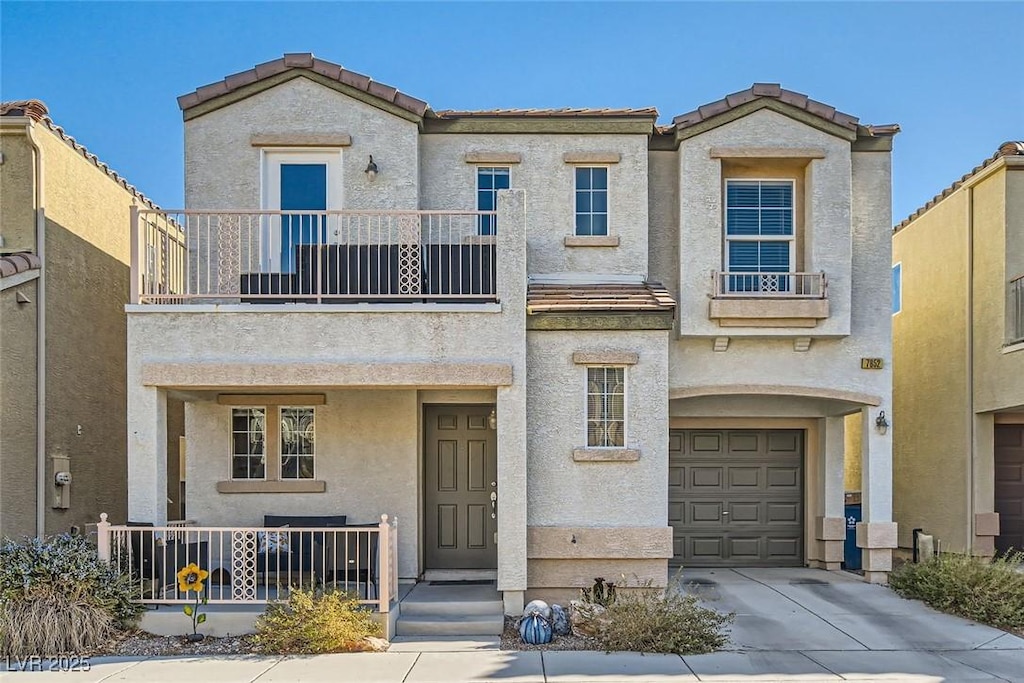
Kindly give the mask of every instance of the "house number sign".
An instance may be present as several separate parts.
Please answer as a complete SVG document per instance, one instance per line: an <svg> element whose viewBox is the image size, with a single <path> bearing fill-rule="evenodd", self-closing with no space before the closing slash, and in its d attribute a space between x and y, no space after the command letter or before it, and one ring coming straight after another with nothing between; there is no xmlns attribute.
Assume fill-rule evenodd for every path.
<svg viewBox="0 0 1024 683"><path fill-rule="evenodd" d="M883 369L883 358L861 358L861 369L872 370L878 370Z"/></svg>

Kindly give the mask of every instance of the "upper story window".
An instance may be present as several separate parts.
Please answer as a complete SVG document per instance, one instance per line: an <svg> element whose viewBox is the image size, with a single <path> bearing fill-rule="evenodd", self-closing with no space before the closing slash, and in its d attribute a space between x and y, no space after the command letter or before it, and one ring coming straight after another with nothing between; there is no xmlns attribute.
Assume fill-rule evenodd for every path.
<svg viewBox="0 0 1024 683"><path fill-rule="evenodd" d="M783 274L795 272L794 180L726 180L725 243L725 268L730 274L725 284L729 292L753 292L760 293L793 291L795 284L791 277Z"/></svg>
<svg viewBox="0 0 1024 683"><path fill-rule="evenodd" d="M497 192L501 190L510 188L510 169L506 167L478 167L477 172L477 211L497 211ZM496 235L496 216L489 215L479 217L479 235Z"/></svg>
<svg viewBox="0 0 1024 683"><path fill-rule="evenodd" d="M892 267L892 313L896 314L900 312L902 307L902 267L900 262Z"/></svg>
<svg viewBox="0 0 1024 683"><path fill-rule="evenodd" d="M625 368L620 366L593 366L587 368L586 425L588 447L611 447L622 448L625 444Z"/></svg>
<svg viewBox="0 0 1024 683"><path fill-rule="evenodd" d="M232 413L232 479L266 479L266 408L233 408Z"/></svg>
<svg viewBox="0 0 1024 683"><path fill-rule="evenodd" d="M575 235L608 235L608 167L587 167L575 167Z"/></svg>

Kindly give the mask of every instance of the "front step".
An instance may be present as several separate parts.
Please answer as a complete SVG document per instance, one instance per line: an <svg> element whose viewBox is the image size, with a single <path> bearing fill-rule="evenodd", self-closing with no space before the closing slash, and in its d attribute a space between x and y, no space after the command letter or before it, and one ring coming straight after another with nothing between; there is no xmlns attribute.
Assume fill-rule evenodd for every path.
<svg viewBox="0 0 1024 683"><path fill-rule="evenodd" d="M504 615L473 615L451 616L421 615L407 615L403 613L397 621L396 630L397 635L404 636L468 636L501 635L504 627Z"/></svg>
<svg viewBox="0 0 1024 683"><path fill-rule="evenodd" d="M396 634L404 636L468 636L501 635L504 625L503 602L493 583L481 585L432 585L428 582L422 582L414 587L401 602L400 613L396 626Z"/></svg>

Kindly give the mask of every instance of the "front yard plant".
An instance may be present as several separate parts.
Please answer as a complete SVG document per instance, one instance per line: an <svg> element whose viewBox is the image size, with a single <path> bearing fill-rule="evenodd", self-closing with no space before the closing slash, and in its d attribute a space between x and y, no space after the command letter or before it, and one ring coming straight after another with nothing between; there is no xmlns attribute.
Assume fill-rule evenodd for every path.
<svg viewBox="0 0 1024 683"><path fill-rule="evenodd" d="M287 601L268 605L266 612L257 619L254 641L261 651L270 654L314 654L362 651L380 649L381 628L368 609L359 603L358 596L342 591L324 591L292 588Z"/></svg>
<svg viewBox="0 0 1024 683"><path fill-rule="evenodd" d="M96 549L84 536L66 534L52 537L27 539L21 543L10 540L0 541L0 655L11 656L77 654L100 646L118 629L130 626L143 608L132 601L133 585L130 578L98 559Z"/></svg>
<svg viewBox="0 0 1024 683"><path fill-rule="evenodd" d="M907 563L890 573L890 586L903 597L921 600L933 608L1004 629L1024 630L1024 552L1014 551L994 560L963 555L946 553L917 564Z"/></svg>

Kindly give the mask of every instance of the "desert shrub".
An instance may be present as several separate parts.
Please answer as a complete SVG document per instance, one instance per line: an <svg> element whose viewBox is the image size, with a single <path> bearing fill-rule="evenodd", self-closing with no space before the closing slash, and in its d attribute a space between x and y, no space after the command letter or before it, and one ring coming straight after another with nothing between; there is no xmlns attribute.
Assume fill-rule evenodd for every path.
<svg viewBox="0 0 1024 683"><path fill-rule="evenodd" d="M370 611L360 604L356 595L340 591L323 592L301 589L292 589L286 602L270 604L256 622L255 644L264 652L274 654L313 654L360 651L372 649L366 638L381 636L381 627L372 617Z"/></svg>
<svg viewBox="0 0 1024 683"><path fill-rule="evenodd" d="M9 540L0 541L0 652L7 656L77 654L102 643L115 629L129 625L142 610L141 606L131 601L133 590L130 578L98 559L96 550L85 537L65 534L53 537L28 539L20 543Z"/></svg>
<svg viewBox="0 0 1024 683"><path fill-rule="evenodd" d="M944 554L917 564L907 563L890 573L890 586L903 597L921 600L936 609L1002 628L1024 628L1024 552L1013 552L992 561L982 558L956 554Z"/></svg>
<svg viewBox="0 0 1024 683"><path fill-rule="evenodd" d="M633 651L687 655L707 653L720 648L728 642L728 636L723 628L733 620L733 614L722 614L700 605L697 597L683 593L675 588L663 590L645 587L632 590L620 590L601 616L600 625L596 636L602 646L611 651Z"/></svg>

